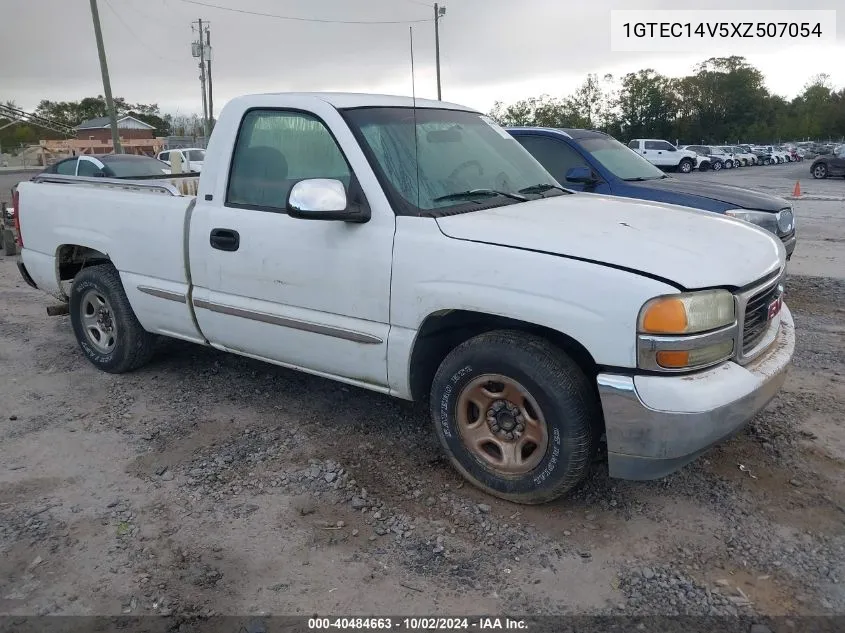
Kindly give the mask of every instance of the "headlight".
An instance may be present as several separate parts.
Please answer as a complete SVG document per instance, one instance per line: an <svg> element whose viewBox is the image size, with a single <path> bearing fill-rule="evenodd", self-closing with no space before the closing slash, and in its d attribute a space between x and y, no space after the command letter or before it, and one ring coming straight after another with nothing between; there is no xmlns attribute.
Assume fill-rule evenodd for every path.
<svg viewBox="0 0 845 633"><path fill-rule="evenodd" d="M778 226L778 221L777 214L772 212L752 211L736 209L725 211L726 215L732 217L754 224L776 235L779 233Z"/></svg>
<svg viewBox="0 0 845 633"><path fill-rule="evenodd" d="M721 362L733 356L737 329L734 296L725 290L711 290L658 297L647 302L640 311L638 322L638 366L643 369L663 371L677 371L697 369Z"/></svg>
<svg viewBox="0 0 845 633"><path fill-rule="evenodd" d="M639 332L651 334L691 334L714 329L732 324L735 320L735 306L733 294L724 290L714 290L659 297L651 300L644 305L640 312L639 321Z"/></svg>

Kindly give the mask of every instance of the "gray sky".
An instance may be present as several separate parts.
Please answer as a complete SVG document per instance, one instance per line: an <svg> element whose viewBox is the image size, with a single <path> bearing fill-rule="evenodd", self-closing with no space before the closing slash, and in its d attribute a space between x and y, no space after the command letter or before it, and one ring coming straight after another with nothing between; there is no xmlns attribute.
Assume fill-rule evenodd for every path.
<svg viewBox="0 0 845 633"><path fill-rule="evenodd" d="M211 21L215 110L240 93L294 90L336 90L411 94L408 25L348 25L284 21L194 5L182 0L98 0L114 94L133 102L158 103L164 111L188 113L201 111L198 69L190 54L191 22L199 17ZM648 67L675 77L690 72L694 64L708 57L732 55L730 46L707 47L697 54L614 53L610 49L610 9L688 9L671 0L446 0L447 14L440 23L443 98L487 111L496 99L508 102L545 93L561 97L574 89L588 72L622 74ZM33 108L40 99L67 100L103 93L88 0L1 0L0 5L0 100L13 99L26 108ZM836 43L745 56L765 73L769 89L788 98L794 96L814 73L829 73L836 88L845 86L845 0L801 0L801 9L838 9ZM433 18L432 5L422 0L203 0L211 4L282 15L345 20L421 20ZM414 24L417 96L436 97L432 22ZM709 0L707 9L795 9L796 0Z"/></svg>

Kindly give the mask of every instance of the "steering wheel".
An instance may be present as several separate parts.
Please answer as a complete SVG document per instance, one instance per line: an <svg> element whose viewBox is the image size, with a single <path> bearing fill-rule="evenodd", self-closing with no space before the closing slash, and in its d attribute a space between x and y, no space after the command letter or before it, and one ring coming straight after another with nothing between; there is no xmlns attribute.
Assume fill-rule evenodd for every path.
<svg viewBox="0 0 845 633"><path fill-rule="evenodd" d="M472 167L476 167L479 176L483 176L483 168L479 161L475 160L467 160L462 163L455 168L450 174L446 180L456 180L459 173L468 168Z"/></svg>

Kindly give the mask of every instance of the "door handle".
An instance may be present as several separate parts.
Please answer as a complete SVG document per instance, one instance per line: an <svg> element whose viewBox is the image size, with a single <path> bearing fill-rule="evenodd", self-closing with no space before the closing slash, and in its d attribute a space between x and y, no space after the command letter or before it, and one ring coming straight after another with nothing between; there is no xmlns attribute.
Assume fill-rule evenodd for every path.
<svg viewBox="0 0 845 633"><path fill-rule="evenodd" d="M219 250L232 252L238 250L240 239L239 234L236 230L221 228L216 228L211 230L210 237L210 244L212 248Z"/></svg>

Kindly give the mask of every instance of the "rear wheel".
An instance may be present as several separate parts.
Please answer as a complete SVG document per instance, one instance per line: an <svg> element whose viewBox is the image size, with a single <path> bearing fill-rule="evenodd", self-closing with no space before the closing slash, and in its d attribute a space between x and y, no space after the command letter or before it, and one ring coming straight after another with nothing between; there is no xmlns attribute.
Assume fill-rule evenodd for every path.
<svg viewBox="0 0 845 633"><path fill-rule="evenodd" d="M726 169L732 169L734 165L733 161L729 159L730 160L725 161L725 165L724 165Z"/></svg>
<svg viewBox="0 0 845 633"><path fill-rule="evenodd" d="M823 179L827 177L828 173L827 166L821 163L813 167L812 173L814 178L819 179Z"/></svg>
<svg viewBox="0 0 845 633"><path fill-rule="evenodd" d="M719 171L723 168L723 164L721 161L717 161L713 163L712 167L714 171Z"/></svg>
<svg viewBox="0 0 845 633"><path fill-rule="evenodd" d="M76 275L71 289L69 307L72 326L81 349L91 362L101 370L112 373L121 373L133 370L148 362L153 352L155 336L145 331L133 311L123 288L118 271L109 263L86 268Z"/></svg>
<svg viewBox="0 0 845 633"><path fill-rule="evenodd" d="M702 161L699 166L699 171L701 172L705 172L709 170L710 168L710 163L706 161Z"/></svg>
<svg viewBox="0 0 845 633"><path fill-rule="evenodd" d="M575 488L587 476L598 438L601 420L599 405L586 375L571 358L540 337L513 331L496 331L477 336L456 347L442 362L432 383L430 407L432 419L440 442L453 465L467 480L489 494L518 503L537 504L552 500Z"/></svg>

